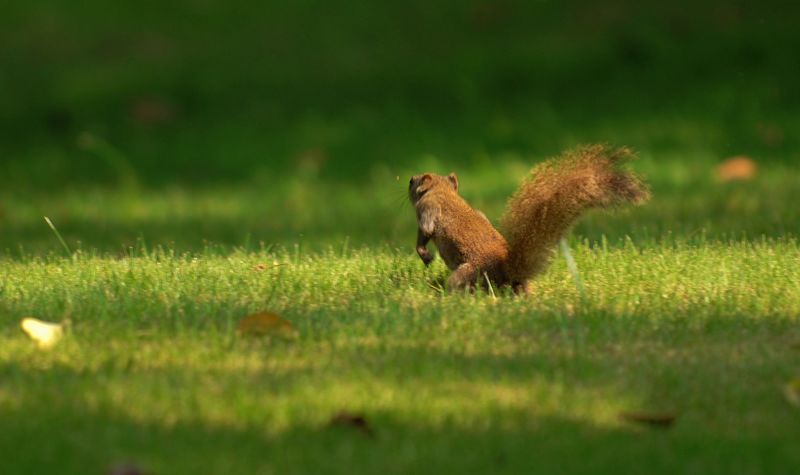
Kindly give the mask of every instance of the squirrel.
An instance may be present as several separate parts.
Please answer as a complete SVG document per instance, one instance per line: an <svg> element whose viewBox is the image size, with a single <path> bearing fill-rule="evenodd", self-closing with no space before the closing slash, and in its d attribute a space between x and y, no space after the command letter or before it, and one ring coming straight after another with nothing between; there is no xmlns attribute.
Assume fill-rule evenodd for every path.
<svg viewBox="0 0 800 475"><path fill-rule="evenodd" d="M615 148L597 144L581 146L535 166L528 177L508 202L501 224L504 234L499 233L483 213L474 209L458 194L459 182L455 173L445 176L428 173L413 176L409 182L409 198L416 211L418 226L416 252L427 267L434 259L427 247L428 241L433 240L442 258L452 272L447 281L448 290L472 288L479 282L484 286L489 282L498 287L510 286L516 294L529 293L528 282L547 268L558 242L585 211L591 208L604 208L625 203L642 204L649 198L649 189L636 175L621 168L622 164L635 157L631 150L625 147Z"/></svg>

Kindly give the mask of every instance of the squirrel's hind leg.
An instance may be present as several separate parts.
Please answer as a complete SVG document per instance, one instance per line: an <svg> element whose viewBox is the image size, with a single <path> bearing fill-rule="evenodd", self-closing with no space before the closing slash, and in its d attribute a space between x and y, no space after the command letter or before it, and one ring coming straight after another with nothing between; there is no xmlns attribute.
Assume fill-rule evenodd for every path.
<svg viewBox="0 0 800 475"><path fill-rule="evenodd" d="M447 281L447 289L451 291L467 288L474 289L478 275L477 267L470 263L463 263L454 270Z"/></svg>
<svg viewBox="0 0 800 475"><path fill-rule="evenodd" d="M521 282L516 282L512 283L512 289L515 294L519 296L525 296L530 294L531 289L528 281Z"/></svg>

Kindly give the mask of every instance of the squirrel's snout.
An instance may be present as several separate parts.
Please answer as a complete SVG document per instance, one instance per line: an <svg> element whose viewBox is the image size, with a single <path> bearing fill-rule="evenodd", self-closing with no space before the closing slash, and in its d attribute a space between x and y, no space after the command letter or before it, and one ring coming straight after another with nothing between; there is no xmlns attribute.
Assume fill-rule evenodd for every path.
<svg viewBox="0 0 800 475"><path fill-rule="evenodd" d="M415 201L417 197L415 192L416 186L416 182L417 176L412 176L409 180L408 188L408 192L410 200L413 202Z"/></svg>

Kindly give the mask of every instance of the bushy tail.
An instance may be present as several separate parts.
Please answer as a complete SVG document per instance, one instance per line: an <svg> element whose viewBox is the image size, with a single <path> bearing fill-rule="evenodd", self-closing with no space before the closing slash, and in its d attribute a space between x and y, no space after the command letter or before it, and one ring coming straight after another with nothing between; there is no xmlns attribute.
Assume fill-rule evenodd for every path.
<svg viewBox="0 0 800 475"><path fill-rule="evenodd" d="M559 157L547 161L533 168L531 175L509 201L502 222L504 234L509 244L508 277L511 282L523 282L544 270L549 263L556 244L583 212L591 208L611 206L624 203L640 204L649 198L649 192L643 182L631 173L620 168L623 163L635 156L628 148L610 148L604 145L586 145L565 153Z"/></svg>

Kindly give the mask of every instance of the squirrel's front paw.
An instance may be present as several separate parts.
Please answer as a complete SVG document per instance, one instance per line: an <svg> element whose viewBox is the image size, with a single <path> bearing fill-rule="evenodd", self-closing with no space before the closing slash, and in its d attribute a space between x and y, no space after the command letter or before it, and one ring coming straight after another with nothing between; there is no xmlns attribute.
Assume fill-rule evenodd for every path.
<svg viewBox="0 0 800 475"><path fill-rule="evenodd" d="M428 252L423 252L425 253L419 253L419 257L423 262L425 266L429 266L434 259L434 256Z"/></svg>

